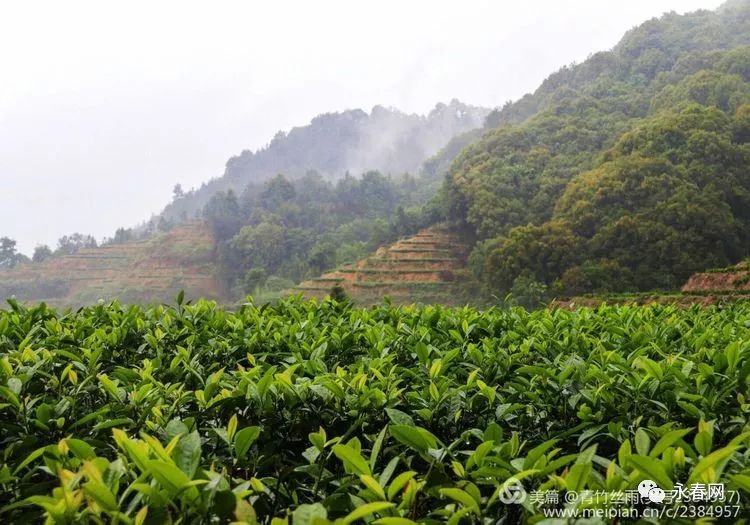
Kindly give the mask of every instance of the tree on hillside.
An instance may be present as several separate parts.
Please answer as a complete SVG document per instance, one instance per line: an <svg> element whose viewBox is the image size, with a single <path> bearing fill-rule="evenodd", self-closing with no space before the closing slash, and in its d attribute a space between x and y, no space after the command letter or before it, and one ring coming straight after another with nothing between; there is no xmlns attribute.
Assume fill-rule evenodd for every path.
<svg viewBox="0 0 750 525"><path fill-rule="evenodd" d="M55 255L72 255L82 249L97 248L97 240L92 236L87 234L73 233L73 234L64 236L59 239Z"/></svg>
<svg viewBox="0 0 750 525"><path fill-rule="evenodd" d="M2 237L0 240L0 268L13 268L22 260L22 256L16 250L16 241L7 237Z"/></svg>
<svg viewBox="0 0 750 525"><path fill-rule="evenodd" d="M263 268L252 268L246 272L242 280L242 289L245 294L254 294L267 280L268 276Z"/></svg>
<svg viewBox="0 0 750 525"><path fill-rule="evenodd" d="M112 241L115 244L121 244L131 240L134 238L133 230L129 228L128 229L122 228L118 228L116 231Z"/></svg>
<svg viewBox="0 0 750 525"><path fill-rule="evenodd" d="M392 214L399 202L399 195L392 180L376 171L370 171L357 178L347 174L337 183L335 190L335 201L337 212L344 217L365 216L375 217Z"/></svg>
<svg viewBox="0 0 750 525"><path fill-rule="evenodd" d="M242 225L242 216L239 204L236 195L231 189L226 192L220 192L212 196L206 205L203 210L203 216L208 222L214 233L219 241L227 240L237 233Z"/></svg>
<svg viewBox="0 0 750 525"><path fill-rule="evenodd" d="M262 288L263 293L271 291L270 278L296 281L318 275L344 262L353 262L380 246L439 220L439 207L432 205L424 213L411 198L416 184L409 176L389 177L373 171L358 177L347 175L334 186L318 173L311 170L301 177L292 179L279 175L262 184L254 183L248 185L239 198L239 210L232 212L235 207L232 197L224 193L214 197L204 210L205 215L215 230L227 232L241 226L230 238L218 238L217 255L220 276L227 288L246 293ZM270 281L257 285L258 278L264 271Z"/></svg>
<svg viewBox="0 0 750 525"><path fill-rule="evenodd" d="M750 239L750 181L746 167L750 162L750 148L739 140L749 106L741 106L730 115L713 106L704 106L693 103L678 112L659 113L623 135L603 156L600 165L573 178L556 201L553 219L540 223L518 226L492 240L493 248L472 256L475 264L481 259L479 273L489 290L499 295L512 289L517 279L523 276L547 286L559 286L567 293L665 289L677 289L692 273L706 268L726 266L748 255Z"/></svg>
<svg viewBox="0 0 750 525"><path fill-rule="evenodd" d="M335 265L336 246L331 242L318 242L311 248L308 260L308 265L311 271L316 274L322 273Z"/></svg>
<svg viewBox="0 0 750 525"><path fill-rule="evenodd" d="M240 255L246 268L264 268L268 274L274 274L288 256L287 248L288 242L287 238L288 232L282 225L263 222L256 226L245 226L233 240L232 244L234 248Z"/></svg>
<svg viewBox="0 0 750 525"><path fill-rule="evenodd" d="M305 190L297 192L295 189L296 196L296 200L302 204L307 203L322 203L332 200L333 188L332 184L328 181L318 172L314 170L310 170L302 177L295 180L294 186Z"/></svg>
<svg viewBox="0 0 750 525"><path fill-rule="evenodd" d="M335 301L339 303L345 303L349 302L349 298L344 289L340 284L337 284L332 287L329 295L331 300Z"/></svg>
<svg viewBox="0 0 750 525"><path fill-rule="evenodd" d="M45 245L38 245L35 249L31 260L35 263L39 263L44 261L52 257L53 253L49 246Z"/></svg>
<svg viewBox="0 0 750 525"><path fill-rule="evenodd" d="M273 210L279 207L282 203L294 199L296 195L294 186L283 175L279 174L266 183L265 187L260 197L260 205L267 209Z"/></svg>
<svg viewBox="0 0 750 525"><path fill-rule="evenodd" d="M170 230L174 225L172 221L167 219L163 216L160 216L159 220L157 224L157 230L160 232L166 232Z"/></svg>
<svg viewBox="0 0 750 525"><path fill-rule="evenodd" d="M182 187L180 183L176 183L173 189L173 201L176 201L183 197L184 197L184 192Z"/></svg>

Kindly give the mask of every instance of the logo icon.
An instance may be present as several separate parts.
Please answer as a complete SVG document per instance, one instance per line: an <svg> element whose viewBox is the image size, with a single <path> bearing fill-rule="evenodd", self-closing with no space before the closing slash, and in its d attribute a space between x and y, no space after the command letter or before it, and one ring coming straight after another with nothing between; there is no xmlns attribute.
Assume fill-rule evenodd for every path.
<svg viewBox="0 0 750 525"><path fill-rule="evenodd" d="M665 498L665 492L657 486L655 482L651 480L642 480L638 486L638 492L642 499L648 500L653 503L661 503Z"/></svg>
<svg viewBox="0 0 750 525"><path fill-rule="evenodd" d="M520 481L514 478L509 478L501 489L498 497L501 502L505 504L521 504L527 499L527 494L523 486Z"/></svg>

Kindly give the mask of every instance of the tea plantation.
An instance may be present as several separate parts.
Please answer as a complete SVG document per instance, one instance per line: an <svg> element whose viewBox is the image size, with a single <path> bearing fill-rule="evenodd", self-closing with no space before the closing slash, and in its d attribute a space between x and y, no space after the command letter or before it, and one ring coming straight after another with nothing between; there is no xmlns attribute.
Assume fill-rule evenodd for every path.
<svg viewBox="0 0 750 525"><path fill-rule="evenodd" d="M330 301L308 302L293 298L274 306L245 305L232 313L206 301L149 308L100 305L60 314L43 306L26 308L14 302L0 313L0 522L7 523L321 523L512 523L541 521L546 502L528 496L520 504L507 500L509 483L519 481L528 494L558 491L561 507L606 506L610 495L634 489L646 478L668 491L678 484L724 483L727 491L738 491L736 520L744 516L750 482L750 393L750 304L703 308L604 306L597 309L527 311L380 305L365 310Z"/></svg>

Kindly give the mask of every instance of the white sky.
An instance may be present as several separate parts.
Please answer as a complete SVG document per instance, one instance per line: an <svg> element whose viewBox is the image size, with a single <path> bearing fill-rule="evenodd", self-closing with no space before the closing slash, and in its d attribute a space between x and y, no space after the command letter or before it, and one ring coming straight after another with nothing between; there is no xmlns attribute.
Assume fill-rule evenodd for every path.
<svg viewBox="0 0 750 525"><path fill-rule="evenodd" d="M722 0L526 0L515 2L482 0L442 1L242 1L17 1L0 3L0 235L15 238L21 251L30 254L36 244L46 243L53 247L60 236L77 231L102 237L148 218L170 200L172 186L179 181L187 189L222 173L229 156L265 145L277 130L305 124L318 113L381 104L420 114L454 97L471 104L495 106L533 90L547 75L564 64L583 61L591 52L612 48L626 30L662 12L716 8Z"/></svg>

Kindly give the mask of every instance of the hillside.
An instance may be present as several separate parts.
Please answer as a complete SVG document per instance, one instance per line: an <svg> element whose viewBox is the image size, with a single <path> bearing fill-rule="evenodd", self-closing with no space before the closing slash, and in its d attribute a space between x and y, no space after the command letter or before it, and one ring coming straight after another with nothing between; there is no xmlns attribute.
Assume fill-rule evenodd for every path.
<svg viewBox="0 0 750 525"><path fill-rule="evenodd" d="M436 154L454 137L482 126L489 109L472 106L454 100L447 104L439 104L427 115L407 114L392 108L376 106L368 113L359 109L319 115L307 125L293 128L288 132L278 132L267 146L256 151L247 150L227 161L224 174L187 193L163 209L162 216L167 220L178 221L193 217L202 210L212 196L219 192L231 190L238 194L242 193L248 185L260 185L280 173L291 179L300 177L311 171L316 171L329 181L340 179L348 172L357 175L373 169L387 174L419 173L424 161Z"/></svg>
<svg viewBox="0 0 750 525"><path fill-rule="evenodd" d="M180 258L158 266L162 281L146 281L164 292L175 291L185 273L210 282L206 293L235 301L247 295L274 297L297 282L307 295L322 295L339 282L356 301L367 303L388 294L401 301L449 301L469 294L479 304L512 293L529 306L554 297L677 290L692 274L711 267L727 267L750 255L750 42L750 0L736 0L715 11L657 17L629 31L615 47L551 74L535 92L492 112L455 101L439 105L425 117L380 107L320 115L307 125L279 134L264 148L230 158L224 175L187 194L178 194L150 230L165 229L200 216L210 226L210 243L201 230L193 241L206 249L202 268L188 261L186 270L172 273ZM149 296L138 273L119 282L112 274L133 266L130 254L113 253L111 259L91 255L99 266L85 267L86 276L101 275L101 285L89 286L97 277L83 277L84 286L68 274L90 254L83 252L75 262L65 259L21 267L0 277L0 290L31 299L65 298L71 304L106 293L137 300ZM398 251L357 261L377 248L441 222L461 235L443 233L444 250L460 252L467 278L449 282L426 262L398 262ZM151 248L163 244L156 236L136 258L149 261ZM183 231L186 246L194 229Z"/></svg>
<svg viewBox="0 0 750 525"><path fill-rule="evenodd" d="M119 229L104 250L82 251L70 258L56 256L46 263L23 264L11 272L0 272L0 295L15 295L21 300L43 300L62 305L77 305L103 297L135 302L166 300L181 288L211 297L238 300L248 294L275 296L285 288L346 261L354 261L379 245L413 232L432 220L429 212L419 208L438 192L443 171L480 125L489 110L466 105L454 100L448 105L440 104L425 117L377 107L369 114L357 110L319 116L308 125L277 135L266 148L254 153L246 152L228 161L225 177L211 181L199 190L177 195L161 216L136 229ZM167 261L151 261L154 252L174 244L195 245L205 252L200 269L188 261L184 272L180 255ZM145 268L152 266L145 274L127 272L137 258ZM393 175L372 170L361 172L367 166L382 166ZM422 163L429 157L422 174L416 177L405 172L420 172ZM195 220L204 220L209 229L194 226ZM178 225L166 238L157 233L171 228ZM74 271L82 271L84 276L71 276ZM140 285L145 275L147 287Z"/></svg>
<svg viewBox="0 0 750 525"><path fill-rule="evenodd" d="M675 305L687 307L697 304L704 306L733 303L739 301L746 301L750 299L750 263L746 260L738 264L729 267L709 269L692 274L683 285L679 291L657 291L636 293L590 294L572 297L556 298L551 302L551 306L571 309L583 307L598 307L603 304L618 305L648 305L652 304Z"/></svg>
<svg viewBox="0 0 750 525"><path fill-rule="evenodd" d="M98 248L83 249L72 255L58 256L41 263L25 263L9 270L0 270L0 297L15 296L24 301L45 301L52 305L62 307L76 307L95 302L99 299L111 300L116 298L123 302L140 303L172 302L181 289L185 291L188 298L204 297L219 299L222 292L215 275L213 236L207 226L200 222L188 222L149 240L106 245Z"/></svg>
<svg viewBox="0 0 750 525"><path fill-rule="evenodd" d="M465 270L465 260L468 246L454 234L439 227L423 230L411 237L402 239L389 246L380 248L371 256L351 264L344 265L317 278L303 282L289 293L319 298L329 295L334 287L340 286L346 295L357 304L366 305L377 303L388 297L395 303L437 303L451 305L462 304L464 296L461 292L462 274Z"/></svg>
<svg viewBox="0 0 750 525"><path fill-rule="evenodd" d="M750 296L750 263L743 261L743 262L731 267L707 270L703 272L699 272L691 276L682 288L682 292L691 293L730 294L742 293Z"/></svg>
<svg viewBox="0 0 750 525"><path fill-rule="evenodd" d="M748 0L729 0L715 11L701 10L683 16L672 12L651 19L628 31L613 49L594 53L583 63L564 67L547 77L537 90L492 112L487 119L488 127L493 128L505 124L519 124L550 108L558 108L564 99L586 94L596 99L625 100L635 86L645 90L638 103L630 105L630 114L645 114L648 110L648 99L667 84L673 83L676 78L711 65L717 51L750 45Z"/></svg>
<svg viewBox="0 0 750 525"><path fill-rule="evenodd" d="M477 241L471 258L473 268L488 293L501 296L523 284L546 288L551 295L669 289L675 290L694 272L710 266L726 266L750 254L750 132L750 1L727 4L715 12L701 11L685 15L667 14L631 30L611 51L594 54L584 63L555 72L532 94L489 115L488 124L495 127L457 155L443 189L446 217L455 225L471 232Z"/></svg>

